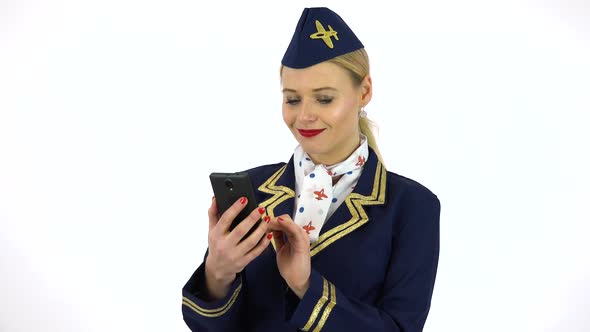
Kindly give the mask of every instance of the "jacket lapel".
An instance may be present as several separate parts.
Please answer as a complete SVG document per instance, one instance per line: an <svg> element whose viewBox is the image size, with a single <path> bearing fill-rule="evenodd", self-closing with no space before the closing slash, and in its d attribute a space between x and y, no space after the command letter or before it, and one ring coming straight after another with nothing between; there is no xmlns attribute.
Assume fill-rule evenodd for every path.
<svg viewBox="0 0 590 332"><path fill-rule="evenodd" d="M323 226L318 239L311 247L311 256L314 256L330 245L344 236L359 228L370 220L363 206L374 205L381 205L385 203L386 181L387 172L384 166L378 159L374 151L369 147L369 156L357 184L352 192L347 196L345 200Z"/></svg>
<svg viewBox="0 0 590 332"><path fill-rule="evenodd" d="M267 199L263 201L260 205L266 209L266 214L272 218L278 215L287 214L292 215L294 206L295 189L295 180L293 166L293 158L292 156L288 163L284 165L258 187L258 190L269 195Z"/></svg>
<svg viewBox="0 0 590 332"><path fill-rule="evenodd" d="M310 248L312 257L339 239L357 229L370 220L363 206L384 204L386 188L386 169L378 159L373 150L369 147L369 156L354 190L347 196L345 200L323 226L318 239ZM294 210L295 182L293 156L288 163L284 165L258 187L260 191L270 196L259 205L266 208L266 214L273 218L278 215L287 214L292 215Z"/></svg>

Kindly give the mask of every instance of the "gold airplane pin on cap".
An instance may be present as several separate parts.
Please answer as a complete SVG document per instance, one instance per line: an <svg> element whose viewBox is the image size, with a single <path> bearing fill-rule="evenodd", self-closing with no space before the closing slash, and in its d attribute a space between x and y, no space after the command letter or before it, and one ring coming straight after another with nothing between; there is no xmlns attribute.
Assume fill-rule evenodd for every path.
<svg viewBox="0 0 590 332"><path fill-rule="evenodd" d="M314 7L312 8L305 8L298 22L290 43L285 53L281 62L283 65L291 68L304 68L359 49L364 47L354 33L341 17L333 11L325 7Z"/></svg>

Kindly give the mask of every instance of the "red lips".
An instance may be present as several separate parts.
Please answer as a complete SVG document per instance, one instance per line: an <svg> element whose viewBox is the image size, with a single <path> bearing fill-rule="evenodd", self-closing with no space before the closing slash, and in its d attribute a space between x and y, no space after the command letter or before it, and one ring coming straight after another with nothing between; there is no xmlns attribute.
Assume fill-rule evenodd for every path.
<svg viewBox="0 0 590 332"><path fill-rule="evenodd" d="M311 137L315 136L319 134L323 131L325 130L325 128L323 129L310 129L312 130L298 129L298 130L301 135L305 137Z"/></svg>

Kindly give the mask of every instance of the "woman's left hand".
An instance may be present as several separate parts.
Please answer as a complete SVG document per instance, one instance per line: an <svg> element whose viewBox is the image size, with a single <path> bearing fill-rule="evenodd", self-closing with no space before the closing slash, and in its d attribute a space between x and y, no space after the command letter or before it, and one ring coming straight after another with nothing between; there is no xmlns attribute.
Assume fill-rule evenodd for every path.
<svg viewBox="0 0 590 332"><path fill-rule="evenodd" d="M281 275L294 293L301 299L309 287L309 283L311 271L310 244L309 237L304 229L300 227L293 221L289 215L285 214L272 219L268 226L273 230L273 236L276 247L277 264Z"/></svg>

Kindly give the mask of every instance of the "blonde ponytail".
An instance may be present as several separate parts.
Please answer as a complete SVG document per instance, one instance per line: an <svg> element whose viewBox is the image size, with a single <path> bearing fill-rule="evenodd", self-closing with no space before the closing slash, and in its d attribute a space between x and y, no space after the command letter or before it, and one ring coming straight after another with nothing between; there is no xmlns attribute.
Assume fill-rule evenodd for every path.
<svg viewBox="0 0 590 332"><path fill-rule="evenodd" d="M360 117L359 122L360 132L367 137L367 141L369 146L373 149L379 160L383 164L383 159L379 150L377 146L375 135L373 130L378 128L377 127L376 123L365 117Z"/></svg>
<svg viewBox="0 0 590 332"><path fill-rule="evenodd" d="M356 86L360 86L363 80L370 72L369 60L368 55L365 49L361 47L361 49L351 52L342 55L328 60L327 61L335 64L347 70L353 81ZM369 146L374 150L379 160L383 163L383 159L377 144L373 129L377 129L377 124L366 117L359 117L359 126L361 133L367 137Z"/></svg>

